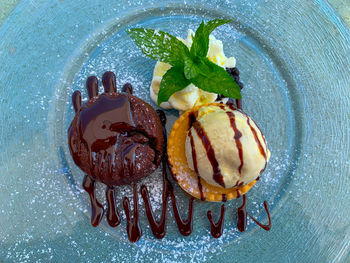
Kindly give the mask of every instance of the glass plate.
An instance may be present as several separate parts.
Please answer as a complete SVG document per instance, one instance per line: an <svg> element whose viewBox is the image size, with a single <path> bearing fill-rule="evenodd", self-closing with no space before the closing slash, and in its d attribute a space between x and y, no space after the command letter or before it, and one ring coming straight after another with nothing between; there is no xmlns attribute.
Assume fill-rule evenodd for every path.
<svg viewBox="0 0 350 263"><path fill-rule="evenodd" d="M327 2L321 0L269 1L228 0L224 1L127 1L113 0L58 1L30 0L20 2L2 25L0 31L0 59L2 66L0 73L0 168L2 179L0 185L0 261L5 262L221 262L349 262L350 240L349 120L350 114L350 32ZM188 27L195 29L202 19L206 20L214 18L231 18L232 22L215 30L214 35L223 41L226 55L235 57L245 86L243 93L243 109L259 124L266 137L272 156L267 168L260 180L248 194L247 210L262 222L267 223L262 201L268 200L272 216L272 230L266 232L250 221L246 232L240 233L236 227L236 210L242 199L228 201L223 237L216 239L211 237L206 212L211 208L216 221L220 210L220 204L195 201L194 230L191 236L185 238L179 234L171 210L168 211L167 236L161 240L155 239L151 232L140 200L141 224L144 232L140 241L134 244L128 241L124 222L116 228L110 228L104 220L98 228L90 226L90 206L87 194L81 188L83 174L73 163L67 148L67 128L74 115L70 97L74 90L81 90L85 99L87 95L84 86L86 77L93 74L101 78L103 71L111 70L116 73L119 87L127 81L134 85L136 95L149 102L149 87L155 62L143 56L125 33L126 28L138 26L161 29L185 38ZM160 215L161 175L158 171L142 182L149 186L156 215ZM188 197L176 186L181 209L186 217ZM120 201L123 196L131 197L131 186L117 189L118 208L122 210ZM175 111L168 111L169 129L176 116ZM104 202L103 187L99 185L99 199Z"/></svg>

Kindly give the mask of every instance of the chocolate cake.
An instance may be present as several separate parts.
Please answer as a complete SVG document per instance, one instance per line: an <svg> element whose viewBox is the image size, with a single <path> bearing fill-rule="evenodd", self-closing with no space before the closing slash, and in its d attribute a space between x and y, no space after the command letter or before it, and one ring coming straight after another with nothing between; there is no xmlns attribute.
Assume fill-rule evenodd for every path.
<svg viewBox="0 0 350 263"><path fill-rule="evenodd" d="M81 92L75 91L72 97L73 103L76 114L68 130L69 148L74 161L84 172L95 180L100 181L111 187L119 185L131 184L147 176L158 167L162 154L164 142L162 124L155 110L146 102L132 95L132 86L128 84L124 85L121 94L116 91L116 78L113 72L105 72L102 78L104 93L98 95L98 79L94 76L89 77L86 82L89 99L86 104L81 105Z"/></svg>

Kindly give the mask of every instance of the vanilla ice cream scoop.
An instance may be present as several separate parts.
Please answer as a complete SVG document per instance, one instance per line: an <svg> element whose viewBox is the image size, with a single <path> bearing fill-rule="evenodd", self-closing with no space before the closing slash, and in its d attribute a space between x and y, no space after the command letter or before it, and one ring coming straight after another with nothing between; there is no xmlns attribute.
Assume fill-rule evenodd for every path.
<svg viewBox="0 0 350 263"><path fill-rule="evenodd" d="M186 151L186 157L190 168L195 171L197 175L212 185L225 188L231 188L237 186L246 185L252 182L263 172L270 157L265 138L260 130L252 119L247 115L231 106L223 104L213 104L208 106L204 106L199 109L197 116L192 116L192 126L188 132L185 145Z"/></svg>

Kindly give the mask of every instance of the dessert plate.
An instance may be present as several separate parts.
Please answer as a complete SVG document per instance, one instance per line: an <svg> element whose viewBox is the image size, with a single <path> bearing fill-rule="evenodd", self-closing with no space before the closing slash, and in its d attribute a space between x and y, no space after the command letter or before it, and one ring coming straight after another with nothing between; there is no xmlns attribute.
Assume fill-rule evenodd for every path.
<svg viewBox="0 0 350 263"><path fill-rule="evenodd" d="M350 170L349 166L350 68L350 31L326 1L249 1L242 0L210 1L59 1L28 0L20 2L0 27L0 59L2 66L0 73L0 168L2 179L0 185L0 262L204 262L257 262L348 262L350 253ZM271 153L271 159L265 172L247 195L247 210L262 223L268 222L262 201L268 201L272 218L272 229L268 233L249 220L247 229L243 234L236 229L236 210L243 200L238 199L227 202L223 237L215 240L210 234L210 226L206 214L208 209L212 210L216 222L220 212L220 203L194 202L194 231L188 238L179 234L172 212L168 210L166 236L160 240L153 237L145 215L143 203L139 197L143 237L136 243L129 243L121 201L124 196L132 197L132 186L125 186L117 190L117 203L123 219L121 226L110 228L104 219L98 228L93 228L90 223L90 206L88 197L81 185L84 176L71 159L67 144L67 129L74 115L70 97L74 90L79 90L87 97L84 85L86 77L90 75L102 76L103 72L110 70L116 72L118 88L127 81L133 84L135 95L150 103L149 88L155 62L145 57L128 36L124 29L138 26L160 29L185 38L188 28L196 29L202 19L228 18L233 21L217 29L213 34L224 43L225 54L236 57L243 84L243 108L259 125L266 137ZM161 174L160 169L140 183L146 184L150 192L151 202L156 214L160 216L162 185ZM174 183L182 216L187 216L188 196ZM175 111L168 111L168 132L178 115ZM99 184L98 199L104 202L104 190Z"/></svg>

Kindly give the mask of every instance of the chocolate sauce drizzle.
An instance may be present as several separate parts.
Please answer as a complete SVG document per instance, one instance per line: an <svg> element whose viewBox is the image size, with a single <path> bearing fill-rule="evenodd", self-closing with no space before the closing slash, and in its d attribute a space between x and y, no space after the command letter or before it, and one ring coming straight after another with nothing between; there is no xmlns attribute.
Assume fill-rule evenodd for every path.
<svg viewBox="0 0 350 263"><path fill-rule="evenodd" d="M200 179L201 180L198 174L198 169L196 153L195 148L194 142L191 129L190 131L189 129L189 135L192 152L192 157L194 168L194 170L197 176L198 183L198 187L200 194L200 198L203 202L205 199L203 191L202 186Z"/></svg>
<svg viewBox="0 0 350 263"><path fill-rule="evenodd" d="M144 185L141 186L141 194L145 204L146 215L150 224L152 232L156 238L161 239L165 236L166 232L166 214L168 201L168 197L170 196L173 209L173 213L180 233L185 236L187 236L191 234L193 230L193 206L194 200L193 196L189 201L188 216L187 220L183 220L180 215L173 187L171 183L167 177L167 160L166 149L164 149L162 159L163 190L162 195L162 209L160 221L156 222L155 218L149 198L149 193L147 187ZM165 131L166 118L164 112L160 111L157 111L161 120L163 127L163 132L166 146L166 129Z"/></svg>
<svg viewBox="0 0 350 263"><path fill-rule="evenodd" d="M250 119L251 118L247 117L247 123L251 130L253 134L255 140L258 146L260 153L264 158L265 159L265 163L264 168L260 171L260 175L265 169L267 164L267 155L258 137L257 131L254 129L250 123ZM264 137L262 136L264 140L266 146L266 142Z"/></svg>
<svg viewBox="0 0 350 263"><path fill-rule="evenodd" d="M205 201L205 199L203 191L200 176L199 178L197 159L195 148L194 141L191 129L189 129L189 135L191 147L192 158L193 162L194 170L197 176L197 184L200 194L200 199L203 201ZM196 122L196 117L194 113L192 111L189 116L189 127L191 128L194 122Z"/></svg>
<svg viewBox="0 0 350 263"><path fill-rule="evenodd" d="M119 225L121 221L119 213L115 203L115 191L114 187L111 187L107 186L106 188L106 192L107 210L107 220L109 224L111 227L115 227Z"/></svg>
<svg viewBox="0 0 350 263"><path fill-rule="evenodd" d="M166 232L166 213L167 207L168 201L167 203L168 197L167 186L164 184L168 183L163 180L163 184L162 205L161 219L157 222L154 215L151 204L150 205L149 193L147 187L144 185L141 186L141 194L144 201L146 214L147 217L153 234L157 239L161 239L165 236Z"/></svg>
<svg viewBox="0 0 350 263"><path fill-rule="evenodd" d="M261 154L265 159L266 160L267 158L266 153L259 139L256 131L252 126L250 123L250 119L248 116L247 121L247 123L251 130L253 134L255 140L258 146L259 150Z"/></svg>
<svg viewBox="0 0 350 263"><path fill-rule="evenodd" d="M238 169L239 173L240 175L241 173L241 171L244 164L243 153L243 148L240 139L242 136L242 134L238 129L236 125L235 116L231 111L226 111L226 113L230 121L231 126L234 132L234 138L238 152L240 161L240 165ZM238 109L241 109L241 104L238 102L241 100L236 100L236 105ZM221 110L225 110L225 106L224 105L220 105ZM240 184L239 183L239 181L237 181L236 185Z"/></svg>
<svg viewBox="0 0 350 263"><path fill-rule="evenodd" d="M150 201L149 196L148 188L144 185L141 186L141 194L144 201L146 214L153 234L156 238L161 239L165 236L166 232L166 214L168 202L168 198L169 194L168 187L169 182L167 178L167 168L166 163L167 165L166 151L165 146L163 150L162 163L163 189L162 196L162 208L161 217L159 221L157 222L154 215ZM166 121L165 114L162 112L158 111L162 124L164 129ZM166 141L166 133L163 130L164 137Z"/></svg>
<svg viewBox="0 0 350 263"><path fill-rule="evenodd" d="M222 194L222 200L223 202L227 202L227 198L226 194Z"/></svg>
<svg viewBox="0 0 350 263"><path fill-rule="evenodd" d="M100 204L96 198L95 191L95 182L90 175L85 175L82 186L89 195L91 203L91 223L94 227L98 226L102 218L104 213L104 209L101 203Z"/></svg>
<svg viewBox="0 0 350 263"><path fill-rule="evenodd" d="M237 208L237 217L238 215L237 222L237 227L240 232L244 232L246 228L247 224L247 216L248 216L259 226L265 230L268 231L271 229L271 219L269 210L268 205L266 201L264 201L264 207L267 214L269 223L266 225L264 225L259 222L246 211L246 195L243 195L243 202L241 206Z"/></svg>
<svg viewBox="0 0 350 263"><path fill-rule="evenodd" d="M193 230L193 209L194 197L191 197L189 201L188 216L187 220L182 220L181 216L180 215L176 200L176 197L174 193L173 187L170 183L169 185L169 189L173 210L174 215L178 228L179 231L182 235L187 236L191 234Z"/></svg>
<svg viewBox="0 0 350 263"><path fill-rule="evenodd" d="M244 232L246 228L247 223L247 219L246 202L246 195L243 195L243 202L241 206L237 208L237 227L240 232Z"/></svg>
<svg viewBox="0 0 350 263"><path fill-rule="evenodd" d="M213 168L213 178L215 182L216 182L223 187L225 187L225 185L222 174L221 173L218 162L215 156L215 152L207 135L205 131L201 125L197 120L196 122L194 122L192 127L193 127L198 135L198 136L202 141L204 147L207 153L208 160L209 160Z"/></svg>
<svg viewBox="0 0 350 263"><path fill-rule="evenodd" d="M228 115L232 129L233 129L235 134L234 137L235 142L237 147L240 161L240 165L238 169L240 176L241 174L242 168L244 164L243 157L243 151L242 144L240 140L240 139L242 136L242 134L238 129L236 125L235 116L231 111L227 111L226 114Z"/></svg>
<svg viewBox="0 0 350 263"><path fill-rule="evenodd" d="M163 176L163 180L166 181L166 188L163 188L163 196L165 190L170 196L173 209L173 213L180 233L185 236L187 236L191 234L193 230L193 218L194 198L192 197L190 198L189 203L188 212L188 216L186 220L182 220L178 207L174 190L173 186L167 177L167 173L166 169L167 163L167 158L166 149L164 149L162 159ZM166 124L166 117L163 111L159 110L157 112L161 120L163 126L164 144L165 148L167 144L167 135L165 126Z"/></svg>
<svg viewBox="0 0 350 263"><path fill-rule="evenodd" d="M116 77L114 73L110 71L106 71L103 75L102 77L102 81L105 93L117 92L116 91Z"/></svg>
<svg viewBox="0 0 350 263"><path fill-rule="evenodd" d="M131 219L131 212L129 199L126 197L124 197L123 202L123 208L124 208L127 221L127 231L128 237L131 242L136 242L140 239L142 234L142 230L140 225L139 222L138 201L137 185L133 183L133 202L134 200L133 209L133 219Z"/></svg>
<svg viewBox="0 0 350 263"><path fill-rule="evenodd" d="M268 231L271 229L271 219L269 210L268 205L268 204L265 200L264 202L264 207L267 214L269 223L266 225L264 225L259 222L253 217L249 214L248 214L251 219L258 225L265 230Z"/></svg>
<svg viewBox="0 0 350 263"><path fill-rule="evenodd" d="M211 229L211 234L214 238L218 238L222 235L223 231L223 227L225 210L225 205L223 204L222 203L221 208L220 217L217 223L214 223L212 215L212 213L210 210L207 212L207 216L210 223Z"/></svg>
<svg viewBox="0 0 350 263"><path fill-rule="evenodd" d="M182 219L178 206L173 186L167 176L166 134L165 125L167 120L163 111L158 110L157 112L162 122L165 141L162 159L163 190L162 197L162 210L160 220L156 221L152 208L147 187L143 184L140 190L145 206L145 212L153 234L156 238L161 239L166 235L166 217L168 201L170 197L173 210L174 217L180 233L185 236L191 235L193 228L194 198L189 199L188 211L186 219ZM91 109L84 114L80 114L80 128L82 132L82 140L85 144L90 141L88 137L92 135L85 133L87 125L93 124L94 120L101 114L100 110L108 108L113 112L118 106L118 112L120 111L120 107L124 108L122 116L119 114L112 114L113 122L119 125L118 129L122 128L126 132L134 128L134 124L130 112L130 106L124 96L120 96L119 99L112 101L106 96L101 95L103 97L88 109ZM142 229L139 222L138 199L137 185L133 183L133 211L130 207L130 200L126 197L123 198L123 206L127 220L127 224L126 228L129 240L136 243L142 236ZM88 145L91 150L90 154L91 170L91 174L94 174L96 168L101 170L103 165L108 165L107 171L111 172L113 161L107 156L110 152L106 153L106 149L114 146L119 137L114 134L108 140L100 141L94 141L94 145ZM214 173L213 177L220 185L225 186L223 180L213 149L207 136L204 130L196 120L196 116L194 114L190 116L190 127L193 127L200 138L207 152L208 158L214 169ZM95 180L92 175L85 175L82 185L89 195L91 203L91 223L94 227L98 226L104 214L104 207L97 199L95 193ZM106 186L107 215L107 221L110 226L115 227L119 225L121 220L118 210L116 206L115 188L111 186ZM243 194L243 203L237 210L238 219L237 224L239 231L243 232L246 228L247 220L247 216L251 217L254 222L262 228L267 231L271 229L271 220L267 202L264 200L264 205L269 221L268 225L263 225L247 213L246 208L246 196ZM211 228L211 234L214 238L218 238L222 235L224 222L225 209L225 205L222 203L220 217L217 223L213 222L212 211L207 211L207 215ZM134 166L135 146L133 142L123 150L122 155L123 165L129 169ZM115 75L111 72L105 72L102 78L103 85L106 93L116 92L116 84ZM92 99L98 95L98 81L96 77L92 76L87 79L88 98ZM75 112L81 111L81 93L77 91L73 93L72 100ZM232 127L235 131L235 138L238 149L240 132L234 128L234 118L228 114L230 118ZM128 83L123 86L122 92L132 94L132 86ZM195 151L191 151L195 170L198 175L198 169ZM198 187L200 190L202 200L205 200L202 190L200 179L198 176ZM223 193L222 198L223 203L227 201L227 196ZM190 132L191 145L193 150L194 146L192 135ZM236 100L237 108L241 108L240 100ZM94 162L94 152L99 152L96 156L97 160ZM266 159L266 154L260 143L260 146ZM237 189L237 197L240 197L241 193ZM258 144L258 138L255 132L255 138ZM104 163L101 159L106 158ZM242 158L240 169L243 164ZM99 106L101 102L103 106ZM256 131L251 127L252 131Z"/></svg>
<svg viewBox="0 0 350 263"><path fill-rule="evenodd" d="M133 171L135 166L135 152L137 148L137 145L133 142L131 141L126 148L122 150L122 152L121 156L122 156L121 160L123 160L122 169L122 176L124 176L124 171L128 170L129 171Z"/></svg>

